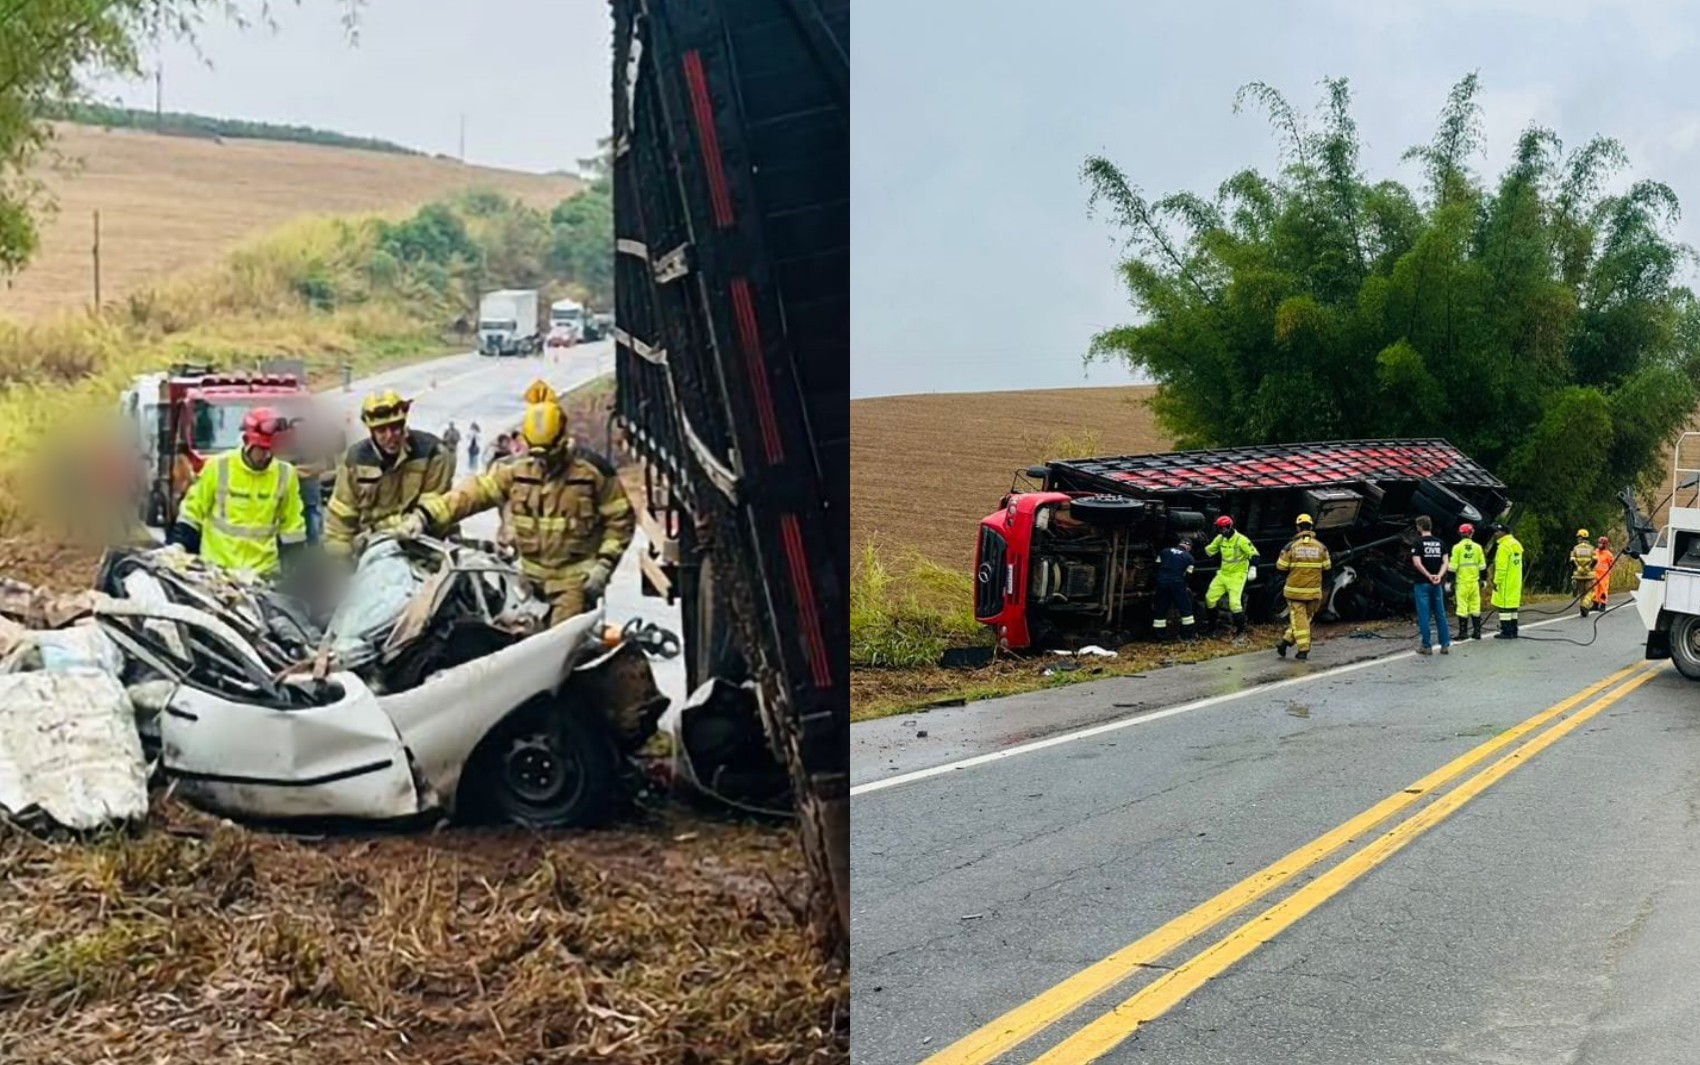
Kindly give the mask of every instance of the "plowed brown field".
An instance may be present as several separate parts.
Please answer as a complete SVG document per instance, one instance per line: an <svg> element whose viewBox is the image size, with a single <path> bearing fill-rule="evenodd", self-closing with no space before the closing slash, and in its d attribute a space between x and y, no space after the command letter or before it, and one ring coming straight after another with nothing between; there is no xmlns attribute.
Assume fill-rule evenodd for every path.
<svg viewBox="0 0 1700 1065"><path fill-rule="evenodd" d="M1129 454L1165 450L1170 444L1145 402L1155 389L1149 385L1000 392L913 395L852 400L851 507L853 558L871 541L885 554L901 554L910 548L944 566L965 569L972 559L976 522L996 507L1017 469L1057 456L1050 453L1059 442L1087 443L1104 454Z"/></svg>
<svg viewBox="0 0 1700 1065"><path fill-rule="evenodd" d="M210 265L242 240L302 215L406 210L458 190L480 186L519 196L536 206L551 205L581 188L575 179L465 165L450 160L282 142L161 136L145 132L64 124L57 127L59 149L79 165L64 173L44 168L37 172L57 198L59 209L43 226L42 247L32 264L0 292L0 316L25 317L92 301L92 213L101 211L102 297L105 301L172 272Z"/></svg>

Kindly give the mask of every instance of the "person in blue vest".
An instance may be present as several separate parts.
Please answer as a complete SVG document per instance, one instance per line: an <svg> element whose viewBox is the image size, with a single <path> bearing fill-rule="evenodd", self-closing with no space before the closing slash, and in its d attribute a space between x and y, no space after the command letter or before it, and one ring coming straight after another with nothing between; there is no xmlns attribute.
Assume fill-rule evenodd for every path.
<svg viewBox="0 0 1700 1065"><path fill-rule="evenodd" d="M1188 583L1194 568L1191 539L1183 536L1176 545L1166 548L1159 554L1152 622L1155 635L1166 642L1174 640L1174 632L1169 625L1170 612L1178 613L1181 639L1191 639L1194 633L1195 620L1192 596Z"/></svg>

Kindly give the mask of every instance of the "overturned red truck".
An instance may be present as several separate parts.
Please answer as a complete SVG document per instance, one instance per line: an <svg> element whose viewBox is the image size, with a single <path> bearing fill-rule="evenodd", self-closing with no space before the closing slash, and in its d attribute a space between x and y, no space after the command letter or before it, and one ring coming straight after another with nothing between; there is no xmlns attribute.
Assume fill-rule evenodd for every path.
<svg viewBox="0 0 1700 1065"><path fill-rule="evenodd" d="M1037 486L1017 486L980 525L975 568L975 614L1006 650L1131 639L1150 631L1158 551L1189 535L1197 560L1193 592L1201 597L1217 566L1203 551L1217 517L1226 514L1257 547L1260 558L1245 591L1245 607L1253 620L1279 619L1287 612L1275 558L1293 534L1296 515L1308 512L1333 558L1320 617L1359 621L1412 610L1413 573L1408 563L1414 517L1427 514L1448 539L1467 521L1485 542L1486 524L1503 514L1509 501L1504 483L1442 438L1321 442L1057 461L1023 471Z"/></svg>

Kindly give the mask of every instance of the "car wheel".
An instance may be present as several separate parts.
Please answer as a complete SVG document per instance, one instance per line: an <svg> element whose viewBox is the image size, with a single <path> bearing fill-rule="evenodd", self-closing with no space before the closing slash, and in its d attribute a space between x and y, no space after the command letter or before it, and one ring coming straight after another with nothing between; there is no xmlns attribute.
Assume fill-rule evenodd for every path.
<svg viewBox="0 0 1700 1065"><path fill-rule="evenodd" d="M486 781L489 810L508 821L530 828L587 827L604 823L616 809L621 780L619 752L607 730L575 714L530 715L502 728L487 746L480 776Z"/></svg>
<svg viewBox="0 0 1700 1065"><path fill-rule="evenodd" d="M1673 620L1669 634L1670 655L1678 670L1689 679L1700 680L1700 616L1684 615Z"/></svg>

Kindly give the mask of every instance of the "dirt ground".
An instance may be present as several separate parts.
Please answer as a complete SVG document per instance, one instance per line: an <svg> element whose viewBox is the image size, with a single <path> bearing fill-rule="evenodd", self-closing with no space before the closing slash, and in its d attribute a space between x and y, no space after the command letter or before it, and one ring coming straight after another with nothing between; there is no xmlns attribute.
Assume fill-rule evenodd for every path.
<svg viewBox="0 0 1700 1065"><path fill-rule="evenodd" d="M940 565L967 569L972 559L977 521L996 508L1016 469L1046 460L1049 447L1061 437L1079 441L1087 436L1107 454L1130 454L1166 450L1170 443L1143 402L1154 391L1148 385L1007 392L914 395L853 400L851 407L851 526L853 559L872 541L886 554L898 555L911 548Z"/></svg>
<svg viewBox="0 0 1700 1065"><path fill-rule="evenodd" d="M101 211L102 297L108 300L167 274L210 265L244 239L303 215L406 210L459 189L485 187L520 196L537 206L552 205L581 187L575 179L464 165L456 161L293 143L161 136L140 131L57 124L59 150L79 164L67 173L44 168L36 171L58 200L59 212L44 223L40 253L30 266L0 291L0 316L23 317L84 305L92 299L93 211Z"/></svg>
<svg viewBox="0 0 1700 1065"><path fill-rule="evenodd" d="M164 799L143 834L51 842L0 826L0 1061L66 1062L452 1063L823 1063L848 1061L848 983L843 969L821 960L801 917L806 880L799 848L790 831L669 812L648 813L617 829L577 834L465 828L397 834L362 832L305 836L246 830Z"/></svg>

